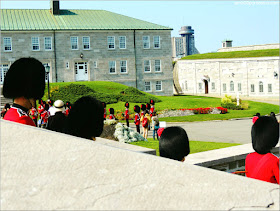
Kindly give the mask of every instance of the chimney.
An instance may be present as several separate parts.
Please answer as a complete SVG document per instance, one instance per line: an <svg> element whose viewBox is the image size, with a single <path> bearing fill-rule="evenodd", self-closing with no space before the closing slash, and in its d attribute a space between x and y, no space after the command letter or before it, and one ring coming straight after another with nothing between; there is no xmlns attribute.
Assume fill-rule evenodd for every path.
<svg viewBox="0 0 280 211"><path fill-rule="evenodd" d="M59 15L60 8L59 7L59 0L50 0L50 9L52 14L55 15Z"/></svg>

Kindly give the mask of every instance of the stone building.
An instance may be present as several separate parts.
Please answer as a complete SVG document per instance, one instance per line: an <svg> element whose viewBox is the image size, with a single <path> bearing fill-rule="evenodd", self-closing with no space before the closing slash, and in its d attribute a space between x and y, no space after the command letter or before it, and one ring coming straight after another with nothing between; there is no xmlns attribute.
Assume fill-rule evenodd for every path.
<svg viewBox="0 0 280 211"><path fill-rule="evenodd" d="M233 96L239 95L244 97L255 98L264 98L279 99L279 56L274 56L272 57L253 57L243 58L213 59L182 60L178 60L174 70L174 81L176 90L175 91L181 94L196 95L223 96L226 94ZM234 47L239 50L254 50L279 47L279 44L268 45L252 46Z"/></svg>
<svg viewBox="0 0 280 211"><path fill-rule="evenodd" d="M103 10L68 10L60 9L59 1L51 1L51 10L37 9L1 9L1 62L0 66L1 76L1 83L3 82L5 73L13 61L21 57L26 57L30 56L38 59L45 65L50 67L50 82L95 81L110 81L119 83L138 88L140 90L159 95L173 95L173 83L171 49L171 28L155 24Z"/></svg>

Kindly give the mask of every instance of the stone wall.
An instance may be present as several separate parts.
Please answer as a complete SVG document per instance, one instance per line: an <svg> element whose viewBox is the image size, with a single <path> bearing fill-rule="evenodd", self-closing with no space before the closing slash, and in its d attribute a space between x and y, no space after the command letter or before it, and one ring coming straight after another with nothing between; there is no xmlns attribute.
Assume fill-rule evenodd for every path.
<svg viewBox="0 0 280 211"><path fill-rule="evenodd" d="M50 75L50 82L66 82L77 81L75 70L75 63L80 62L86 62L88 71L86 80L91 81L111 81L135 87L145 92L144 82L151 82L151 89L150 93L158 95L173 95L172 82L172 70L171 47L171 34L170 30L136 30L134 36L134 30L119 30L77 31L59 31L51 32L47 31L29 32L1 32L2 37L12 37L12 52L3 52L3 48L1 48L1 64L6 64L11 65L12 62L21 57L35 57L43 63L47 63L51 66ZM39 37L40 41L40 51L32 51L31 46L31 37ZM44 37L52 37L52 50L48 51L44 50ZM70 39L71 36L78 36L78 50L71 50ZM82 36L90 36L90 50L83 49ZM108 49L107 40L107 36L115 36L115 49ZM150 49L143 49L143 45L142 36L150 36ZM126 49L119 49L119 36L126 36ZM160 48L154 50L153 43L153 36L160 36ZM150 60L151 66L151 72L144 74L144 60ZM109 73L109 61L116 61L116 73L112 74ZM120 73L120 61L127 61L127 73ZM155 60L161 60L161 72L155 72ZM162 81L162 91L156 91L156 81ZM134 39L136 44L134 49ZM82 52L83 58L80 57ZM4 43L2 38L1 43Z"/></svg>
<svg viewBox="0 0 280 211"><path fill-rule="evenodd" d="M279 49L279 43L277 44L270 44L258 45L242 46L234 47L230 47L222 48L218 49L218 52L223 52L240 51L245 51L256 50L273 49Z"/></svg>
<svg viewBox="0 0 280 211"><path fill-rule="evenodd" d="M0 120L1 126L1 210L230 210L279 210L279 185L273 184L206 168L129 150L110 146L84 139L11 122Z"/></svg>
<svg viewBox="0 0 280 211"><path fill-rule="evenodd" d="M206 87L208 84L208 95L215 96L223 96L227 94L235 97L238 91L239 95L254 98L272 98L279 99L279 57L259 57L257 58L245 58L223 59L186 60L181 60L177 61L176 74L178 78L176 79L180 85L183 94L198 95L202 95L206 94ZM254 86L254 92L252 92L251 86ZM263 92L261 92L260 84L263 88ZM278 76L274 76L276 72ZM269 85L272 88L269 90Z"/></svg>

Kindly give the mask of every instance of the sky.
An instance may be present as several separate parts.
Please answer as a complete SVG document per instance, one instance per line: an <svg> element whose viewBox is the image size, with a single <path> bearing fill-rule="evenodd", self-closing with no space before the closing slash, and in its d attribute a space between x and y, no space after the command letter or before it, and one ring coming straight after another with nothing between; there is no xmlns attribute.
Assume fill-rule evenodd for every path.
<svg viewBox="0 0 280 211"><path fill-rule="evenodd" d="M60 0L60 9L82 9L105 10L169 27L174 28L170 35L173 37L179 37L179 31L182 26L190 26L194 29L195 43L196 47L200 53L214 52L221 48L223 40L228 39L233 40L233 46L240 46L264 44L275 43L279 43L279 1L270 1L266 0L262 1L217 1L188 1L184 0L178 1L133 1L129 0L125 1L100 1L90 0L86 1L68 0ZM16 1L8 0L1 0L1 9L49 9L50 5L49 0L29 1L20 0Z"/></svg>

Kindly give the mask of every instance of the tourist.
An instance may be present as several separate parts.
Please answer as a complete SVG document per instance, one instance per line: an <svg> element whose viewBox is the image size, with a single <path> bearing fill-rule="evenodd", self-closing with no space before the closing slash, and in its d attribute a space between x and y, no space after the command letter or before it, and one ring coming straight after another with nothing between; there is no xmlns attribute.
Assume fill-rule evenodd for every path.
<svg viewBox="0 0 280 211"><path fill-rule="evenodd" d="M115 120L116 119L114 115L114 108L110 108L109 111L110 114L109 117L110 120Z"/></svg>
<svg viewBox="0 0 280 211"><path fill-rule="evenodd" d="M49 111L48 109L50 116L56 115L55 114L55 110L53 106L53 101L49 99L48 98L47 103L49 106Z"/></svg>
<svg viewBox="0 0 280 211"><path fill-rule="evenodd" d="M41 62L34 58L22 58L15 61L10 67L6 74L4 81L3 90L3 94L5 98L9 98L13 99L13 103L11 108L6 112L4 119L32 126L36 126L32 119L29 117L28 112L32 107L36 107L36 100L41 98L44 94L45 86L45 69Z"/></svg>
<svg viewBox="0 0 280 211"><path fill-rule="evenodd" d="M3 119L5 115L10 108L10 104L8 103L6 103L3 108L1 112L1 116Z"/></svg>
<svg viewBox="0 0 280 211"><path fill-rule="evenodd" d="M155 140L155 134L157 137L158 140L159 138L158 134L157 132L159 128L159 120L155 111L154 113L153 111L152 115L152 119L151 117L152 121L153 133L153 140Z"/></svg>
<svg viewBox="0 0 280 211"><path fill-rule="evenodd" d="M127 127L129 127L129 104L127 101L125 104L125 116L124 114L125 118L127 124Z"/></svg>
<svg viewBox="0 0 280 211"><path fill-rule="evenodd" d="M261 116L253 125L251 131L252 145L255 152L247 155L245 162L245 166L246 176L252 178L272 183L279 183L279 158L271 153L271 149L276 146L279 140L279 124L274 117L266 116Z"/></svg>
<svg viewBox="0 0 280 211"><path fill-rule="evenodd" d="M160 156L180 161L185 161L185 157L190 153L189 140L186 132L183 128L179 127L168 127L163 130L159 142L159 148Z"/></svg>
<svg viewBox="0 0 280 211"><path fill-rule="evenodd" d="M148 136L148 130L149 124L151 120L150 116L148 112L149 111L144 111L144 115L140 117L142 118L140 120L142 123L143 132L143 136L146 140Z"/></svg>
<svg viewBox="0 0 280 211"><path fill-rule="evenodd" d="M59 100L56 100L53 105L54 115L49 117L48 119L48 123L46 128L53 131L59 132L63 132L64 127L65 129L66 122L66 118L67 118L64 113L65 110L63 101Z"/></svg>
<svg viewBox="0 0 280 211"><path fill-rule="evenodd" d="M104 124L103 117L104 110L103 109L102 103L98 100L90 96L84 96L77 100L73 105L71 109L67 119L67 123L64 131L68 134L87 139L94 140L102 134Z"/></svg>
<svg viewBox="0 0 280 211"><path fill-rule="evenodd" d="M135 119L134 124L135 122L137 132L140 134L140 117L139 113L140 111L140 107L137 105L134 106L135 115Z"/></svg>

